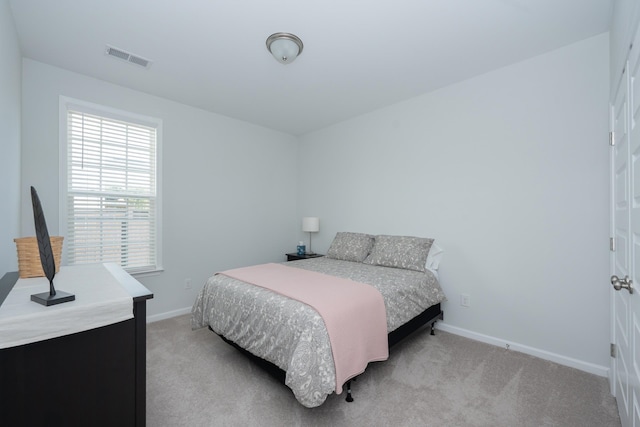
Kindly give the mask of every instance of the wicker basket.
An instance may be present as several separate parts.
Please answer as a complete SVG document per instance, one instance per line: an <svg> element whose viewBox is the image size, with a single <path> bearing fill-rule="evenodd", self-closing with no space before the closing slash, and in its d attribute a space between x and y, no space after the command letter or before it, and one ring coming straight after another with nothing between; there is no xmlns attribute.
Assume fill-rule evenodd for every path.
<svg viewBox="0 0 640 427"><path fill-rule="evenodd" d="M39 249L36 237L14 238L17 247L19 274L19 278L41 277L45 276L42 266L40 256ZM59 272L62 253L63 237L57 236L50 236L50 239L56 267L56 273Z"/></svg>

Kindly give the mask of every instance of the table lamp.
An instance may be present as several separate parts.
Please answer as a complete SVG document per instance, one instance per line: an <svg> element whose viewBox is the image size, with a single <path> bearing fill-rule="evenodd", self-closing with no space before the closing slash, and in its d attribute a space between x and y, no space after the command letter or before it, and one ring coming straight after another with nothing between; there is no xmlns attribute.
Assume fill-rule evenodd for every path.
<svg viewBox="0 0 640 427"><path fill-rule="evenodd" d="M319 231L319 217L303 217L302 224L302 230L305 232L309 232L310 237L309 250L305 252L310 255L313 255L314 253L311 246L311 234Z"/></svg>

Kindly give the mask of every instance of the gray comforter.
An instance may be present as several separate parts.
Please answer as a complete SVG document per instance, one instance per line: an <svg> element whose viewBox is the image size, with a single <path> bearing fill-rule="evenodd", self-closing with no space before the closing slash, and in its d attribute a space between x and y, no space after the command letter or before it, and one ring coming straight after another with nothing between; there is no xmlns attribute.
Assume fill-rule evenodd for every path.
<svg viewBox="0 0 640 427"><path fill-rule="evenodd" d="M263 288L245 283L222 275L213 275L206 283L193 305L191 322L193 330L207 326L255 355L271 362L286 371L285 384L290 387L298 401L306 407L320 406L336 388L334 366L330 344L323 320L317 312L308 305L285 297ZM321 257L285 263L287 266L311 270L369 284L378 289L384 298L387 315L387 329L391 332L429 307L446 299L435 276L430 272L423 273L414 271L376 266Z"/></svg>

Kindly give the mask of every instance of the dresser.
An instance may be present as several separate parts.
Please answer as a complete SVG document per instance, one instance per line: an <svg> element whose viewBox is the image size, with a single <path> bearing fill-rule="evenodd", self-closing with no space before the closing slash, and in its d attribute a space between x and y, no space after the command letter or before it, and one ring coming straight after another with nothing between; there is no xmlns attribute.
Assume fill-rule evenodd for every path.
<svg viewBox="0 0 640 427"><path fill-rule="evenodd" d="M17 273L7 273L0 281L0 424L10 426L144 426L146 407L146 301L154 295L136 280L115 264L97 264L92 266L63 267L54 280L57 289L76 294L75 301L47 307L29 301L29 294L48 290L47 278L19 279Z"/></svg>

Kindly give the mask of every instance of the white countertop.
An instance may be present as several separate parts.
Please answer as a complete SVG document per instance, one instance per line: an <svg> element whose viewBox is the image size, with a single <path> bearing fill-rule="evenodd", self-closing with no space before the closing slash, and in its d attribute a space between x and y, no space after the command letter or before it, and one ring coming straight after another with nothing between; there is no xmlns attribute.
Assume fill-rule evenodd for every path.
<svg viewBox="0 0 640 427"><path fill-rule="evenodd" d="M47 307L31 301L31 295L49 291L49 283L46 277L19 279L0 307L0 348L7 348L71 334L112 324L133 318L133 299L121 284L123 277L129 280L135 280L116 264L92 264L75 266L63 266L53 280L56 289L74 294L76 300Z"/></svg>

